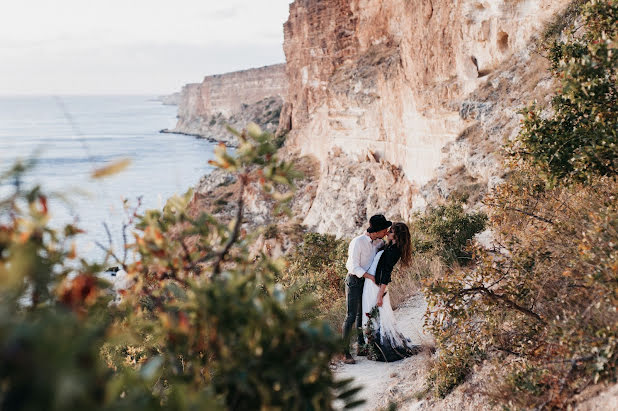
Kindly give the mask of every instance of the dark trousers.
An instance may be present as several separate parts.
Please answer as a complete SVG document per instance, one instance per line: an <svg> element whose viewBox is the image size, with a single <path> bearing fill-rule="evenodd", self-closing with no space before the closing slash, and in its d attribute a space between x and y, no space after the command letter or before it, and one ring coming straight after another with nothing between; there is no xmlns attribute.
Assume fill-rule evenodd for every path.
<svg viewBox="0 0 618 411"><path fill-rule="evenodd" d="M347 311L344 323L342 329L343 339L345 346L344 350L347 355L350 351L350 338L355 325L356 323L357 335L357 339L360 347L365 343L361 327L362 327L362 296L364 283L365 279L351 274L348 274L345 282L346 286L345 289L346 295Z"/></svg>

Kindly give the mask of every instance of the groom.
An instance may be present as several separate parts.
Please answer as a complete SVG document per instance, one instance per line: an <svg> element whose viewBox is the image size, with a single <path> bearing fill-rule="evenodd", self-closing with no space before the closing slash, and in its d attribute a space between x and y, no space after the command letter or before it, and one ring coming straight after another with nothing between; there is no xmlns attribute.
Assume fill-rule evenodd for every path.
<svg viewBox="0 0 618 411"><path fill-rule="evenodd" d="M344 363L353 365L355 361L350 352L350 336L355 323L358 330L358 342L359 350L364 344L364 340L361 329L362 323L362 295L365 278L374 281L374 277L367 273L372 264L373 258L384 244L383 238L387 233L388 228L392 225L392 222L387 220L384 215L378 214L370 218L368 227L366 233L355 238L350 242L348 253L348 259L346 265L348 272L345 283L347 310L346 317L342 328L343 338L345 346L345 356Z"/></svg>

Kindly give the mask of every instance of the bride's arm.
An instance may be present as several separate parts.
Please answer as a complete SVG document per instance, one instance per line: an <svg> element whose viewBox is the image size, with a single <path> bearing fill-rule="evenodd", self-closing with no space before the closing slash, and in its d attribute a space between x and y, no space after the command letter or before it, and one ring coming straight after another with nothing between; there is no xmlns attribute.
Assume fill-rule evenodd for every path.
<svg viewBox="0 0 618 411"><path fill-rule="evenodd" d="M377 306L380 307L382 306L383 302L383 296L384 296L387 285L385 284L381 284L380 287L378 294L377 301Z"/></svg>

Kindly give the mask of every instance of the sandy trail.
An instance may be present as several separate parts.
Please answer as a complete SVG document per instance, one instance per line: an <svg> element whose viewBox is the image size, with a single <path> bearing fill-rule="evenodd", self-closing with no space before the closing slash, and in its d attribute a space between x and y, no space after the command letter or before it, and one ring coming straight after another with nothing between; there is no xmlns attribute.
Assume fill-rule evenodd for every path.
<svg viewBox="0 0 618 411"><path fill-rule="evenodd" d="M373 410L387 407L390 401L412 400L411 395L422 390L425 382L425 365L429 355L421 352L421 354L392 363L387 363L372 361L364 357L355 357L357 363L352 365L342 364L336 368L335 375L340 379L354 377L354 384L364 387L358 396L368 401L359 410ZM421 292L413 296L395 310L395 315L398 329L415 344L424 344L431 341L431 337L423 333L423 318L427 305Z"/></svg>

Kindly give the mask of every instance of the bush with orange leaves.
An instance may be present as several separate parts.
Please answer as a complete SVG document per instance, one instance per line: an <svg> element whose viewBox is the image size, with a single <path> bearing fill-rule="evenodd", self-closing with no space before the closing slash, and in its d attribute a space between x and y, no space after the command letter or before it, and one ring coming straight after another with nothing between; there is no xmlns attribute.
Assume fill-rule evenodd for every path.
<svg viewBox="0 0 618 411"><path fill-rule="evenodd" d="M0 409L96 409L159 410L280 408L285 409L331 409L337 397L348 407L361 402L349 381L336 381L328 363L340 349L339 335L321 321L310 319L311 301L292 299L276 281L283 264L262 255L255 259L247 252L253 236L242 234L244 190L258 174L263 191L277 202L279 212L284 212L296 174L289 163L278 160L273 137L251 124L246 132L237 133L241 144L232 156L219 146L213 165L236 174L240 182L236 218L228 225L205 213L192 218L187 211L190 195L170 199L162 210L151 210L139 217L134 230L135 243L126 244L131 263L109 251L109 256L137 281L118 305L109 305L108 286L96 276L108 262L90 265L76 258L72 243L80 230L71 225L60 231L49 228L46 198L39 187L27 189L21 183L25 167L18 165L5 177L13 181L14 192L0 202L0 358Z"/></svg>
<svg viewBox="0 0 618 411"><path fill-rule="evenodd" d="M570 397L593 382L616 378L618 340L617 285L618 271L618 210L616 206L618 183L608 178L597 179L595 186L580 186L546 189L543 181L533 174L518 171L486 201L492 206L490 216L495 236L495 246L491 249L474 248L475 266L456 269L443 278L433 282L427 288L432 314L428 324L437 337L440 352L432 377L436 390L443 395L462 382L475 363L489 356L500 362L505 377L492 394L496 399L519 407L542 406L565 406ZM466 364L464 368L453 364Z"/></svg>

